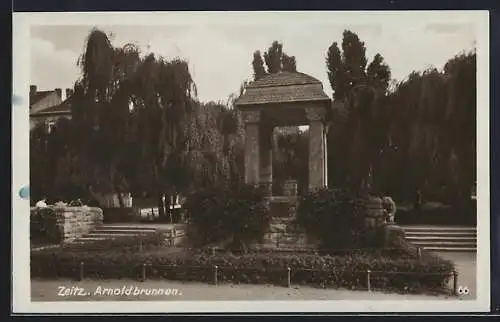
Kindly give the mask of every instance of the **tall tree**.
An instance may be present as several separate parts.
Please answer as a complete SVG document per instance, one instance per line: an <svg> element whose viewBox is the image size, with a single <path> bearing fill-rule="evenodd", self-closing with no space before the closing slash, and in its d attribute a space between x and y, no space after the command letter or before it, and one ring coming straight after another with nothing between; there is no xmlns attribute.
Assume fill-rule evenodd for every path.
<svg viewBox="0 0 500 322"><path fill-rule="evenodd" d="M335 169L343 169L338 171L329 171L331 176L330 183L344 185L350 183L354 188L358 188L368 181L368 178L373 177L373 170L377 156L375 152L383 146L387 130L387 109L383 103L390 78L390 70L381 55L377 54L367 69L366 46L353 31L344 30L341 49L336 41L328 48L326 59L327 72L334 99L343 103L342 107L334 111L335 121L335 130L329 131L328 138L329 153L340 153L346 156L343 160L329 158L329 166ZM378 127L375 132L373 127Z"/></svg>
<svg viewBox="0 0 500 322"><path fill-rule="evenodd" d="M270 47L264 52L264 60L262 60L262 56L259 50L254 52L252 64L254 75L254 80L259 79L267 74L272 74L277 73L282 71L293 72L297 72L296 57L287 55L283 50L283 44L278 42L279 41L274 41ZM267 70L266 72L265 66L267 66Z"/></svg>
<svg viewBox="0 0 500 322"><path fill-rule="evenodd" d="M384 90L382 91L387 91L391 77L391 72L389 66L384 62L384 58L377 52L372 62L368 66L366 71L368 84L370 84L375 87Z"/></svg>
<svg viewBox="0 0 500 322"><path fill-rule="evenodd" d="M353 88L358 85L364 84L366 81L366 68L367 62L365 45L354 32L347 30L343 32L342 48L344 68L348 81L349 88Z"/></svg>
<svg viewBox="0 0 500 322"><path fill-rule="evenodd" d="M274 41L272 44L264 54L264 59L267 66L267 72L271 74L277 73L281 71L282 67L283 45L277 41Z"/></svg>
<svg viewBox="0 0 500 322"><path fill-rule="evenodd" d="M345 96L347 91L347 86L348 82L344 64L343 65L342 54L338 46L337 42L334 42L329 48L327 52L326 62L327 68L327 72L330 85L334 93L333 92L334 99L338 100L342 100Z"/></svg>
<svg viewBox="0 0 500 322"><path fill-rule="evenodd" d="M264 65L264 61L263 61L261 53L258 50L254 52L252 64L254 72L254 80L257 80L265 76L266 72Z"/></svg>
<svg viewBox="0 0 500 322"><path fill-rule="evenodd" d="M287 54L283 53L282 58L282 70L284 71L291 72L295 72L297 71L296 66L296 60L294 56L288 56Z"/></svg>
<svg viewBox="0 0 500 322"><path fill-rule="evenodd" d="M105 33L95 28L90 33L87 39L85 49L78 63L81 68L82 75L75 87L75 94L72 100L75 127L84 133L89 133L87 137L80 138L77 148L78 154L87 158L100 179L93 181L94 177L89 176L89 181L100 187L93 187L104 194L117 193L122 206L121 194L129 189L125 174L119 169L127 153L126 146L126 138L129 109L129 92L132 87L131 80L139 61L139 53L136 47L128 45L121 49L114 48Z"/></svg>

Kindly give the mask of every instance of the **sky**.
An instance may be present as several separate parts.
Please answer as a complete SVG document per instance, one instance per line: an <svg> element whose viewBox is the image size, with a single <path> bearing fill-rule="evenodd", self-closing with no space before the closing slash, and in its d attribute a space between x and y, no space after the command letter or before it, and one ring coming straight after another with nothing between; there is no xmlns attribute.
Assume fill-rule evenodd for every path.
<svg viewBox="0 0 500 322"><path fill-rule="evenodd" d="M469 50L475 46L476 38L475 25L450 21L446 23L427 22L423 19L415 19L403 24L395 24L390 22L345 24L327 23L311 23L303 24L293 21L288 23L224 24L220 23L190 24L142 25L42 25L32 26L30 30L30 71L31 85L37 85L39 90L72 87L80 72L76 64L83 50L86 38L92 28L96 27L110 34L113 46L122 46L128 43L133 43L141 47L143 51L153 52L166 58L183 58L189 62L190 70L197 87L199 99L203 101L226 101L230 94L238 92L241 84L252 77L251 63L254 50L265 51L274 40L282 42L284 52L296 57L298 71L308 74L322 81L326 94L332 95L326 72L325 58L328 47L334 42L341 43L343 30L348 29L356 33L366 45L366 54L369 61L379 52L391 68L393 80L402 80L415 70L420 71L430 67L442 68L448 59L461 52Z"/></svg>

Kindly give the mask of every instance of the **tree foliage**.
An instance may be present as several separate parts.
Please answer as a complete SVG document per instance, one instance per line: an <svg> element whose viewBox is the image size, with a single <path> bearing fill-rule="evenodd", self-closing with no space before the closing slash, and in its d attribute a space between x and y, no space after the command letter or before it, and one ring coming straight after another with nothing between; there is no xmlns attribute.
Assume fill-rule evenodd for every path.
<svg viewBox="0 0 500 322"><path fill-rule="evenodd" d="M169 60L151 53L141 53L138 47L129 44L122 47L114 47L106 34L94 28L90 33L78 64L81 70L80 78L75 82L74 94L71 98L72 119L58 122L53 132L48 136L40 126L31 132L34 156L52 163L46 167L53 181L42 178L38 179L40 193L51 190L45 186L52 186L57 198L91 197L97 194L132 192L136 195L157 198L161 215L168 206L163 203L168 197L182 192L186 193L194 188L229 183L238 173L233 163L237 162L236 151L239 123L233 111L222 104L202 103L196 99L196 88L186 61L177 59Z"/></svg>
<svg viewBox="0 0 500 322"><path fill-rule="evenodd" d="M343 186L348 186L352 189L362 189L370 187L373 179L373 169L379 158L379 152L385 141L385 137L387 114L386 93L391 75L389 67L380 54L376 54L372 62L367 66L366 49L365 45L356 34L349 30L345 30L340 48L337 42L333 42L327 51L326 60L327 73L332 90L334 101L343 103L339 109L334 110L333 130L329 131L328 139L329 166L332 170L333 183ZM335 156L340 153L344 156L342 160Z"/></svg>
<svg viewBox="0 0 500 322"><path fill-rule="evenodd" d="M252 65L254 74L254 80L258 80L267 74L273 74L278 73L282 71L291 72L297 72L296 60L294 56L290 56L286 54L283 50L283 44L277 41L274 41L269 48L263 54L264 60L260 51L258 50L254 52L253 57Z"/></svg>
<svg viewBox="0 0 500 322"><path fill-rule="evenodd" d="M476 57L474 52L460 54L450 59L441 70L430 68L422 72L412 72L406 80L396 83L390 91L391 75L389 67L380 54L376 54L366 68L365 46L353 32L345 31L341 48L334 42L327 51L326 62L328 76L337 104L334 110L334 121L328 136L329 167L330 181L333 185L363 188L369 187L376 191L388 193L400 199L410 199L416 190L423 190L428 198L448 201L468 198L475 181L476 135L475 119L476 107Z"/></svg>
<svg viewBox="0 0 500 322"><path fill-rule="evenodd" d="M243 181L244 165L244 131L241 116L234 106L235 95L226 102L200 102L196 96L196 88L186 61L177 59L169 60L151 53L143 53L134 45L114 46L105 33L96 29L90 32L78 63L81 71L79 79L75 81L73 94L69 99L72 110L72 120L60 119L49 134L41 123L30 131L30 169L32 195L35 201L45 195L52 199L90 198L96 194L131 192L135 195L156 198L161 212L169 207L161 201L169 196L204 188L233 185ZM355 188L367 187L390 194L397 199L411 199L417 189L431 199L465 199L476 180L476 55L474 51L460 54L450 59L442 69L431 68L421 72L413 72L403 81L393 82L388 63L377 53L370 62L366 57L366 46L353 31L345 31L341 43L333 42L326 53L326 68L335 103L328 135L328 151L329 183L335 186ZM279 144L274 152L274 177L284 181L291 176L303 182L307 179L308 146L307 131L278 135ZM252 64L255 79L282 71L297 71L295 58L286 54L281 43L276 41L263 53L255 51ZM245 83L241 87L240 94L244 91Z"/></svg>
<svg viewBox="0 0 500 322"><path fill-rule="evenodd" d="M262 58L261 52L257 50L257 51L254 52L254 57L252 62L252 66L254 71L254 79L257 80L261 78L266 75L266 72L263 59Z"/></svg>

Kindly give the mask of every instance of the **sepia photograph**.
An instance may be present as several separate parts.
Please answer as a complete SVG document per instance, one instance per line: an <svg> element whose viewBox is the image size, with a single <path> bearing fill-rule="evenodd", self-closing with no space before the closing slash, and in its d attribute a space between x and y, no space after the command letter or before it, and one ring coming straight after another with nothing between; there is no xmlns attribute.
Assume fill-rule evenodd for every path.
<svg viewBox="0 0 500 322"><path fill-rule="evenodd" d="M25 13L13 15L13 80L13 281L14 311L35 313L260 312L339 312L490 311L489 174L489 56L488 13L480 11L445 12L290 12Z"/></svg>

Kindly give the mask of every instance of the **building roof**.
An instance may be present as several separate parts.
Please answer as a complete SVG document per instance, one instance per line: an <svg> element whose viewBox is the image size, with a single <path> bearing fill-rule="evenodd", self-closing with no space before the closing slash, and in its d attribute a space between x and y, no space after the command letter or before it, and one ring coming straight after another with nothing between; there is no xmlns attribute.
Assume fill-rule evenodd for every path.
<svg viewBox="0 0 500 322"><path fill-rule="evenodd" d="M53 90L49 90L47 91L38 91L34 93L30 94L29 102L30 106L30 107L38 102L50 94L56 92Z"/></svg>
<svg viewBox="0 0 500 322"><path fill-rule="evenodd" d="M30 114L30 116L44 116L54 114L67 114L71 113L71 99L66 99L66 100L59 104L44 109Z"/></svg>
<svg viewBox="0 0 500 322"><path fill-rule="evenodd" d="M279 72L281 73L271 74L249 84L245 89L245 91L236 102L237 106L253 105L279 103L301 102L320 101L328 101L330 100L323 90L323 85L319 80L307 74L296 72Z"/></svg>

